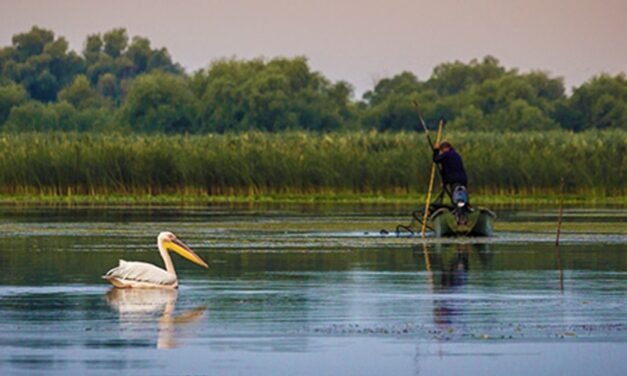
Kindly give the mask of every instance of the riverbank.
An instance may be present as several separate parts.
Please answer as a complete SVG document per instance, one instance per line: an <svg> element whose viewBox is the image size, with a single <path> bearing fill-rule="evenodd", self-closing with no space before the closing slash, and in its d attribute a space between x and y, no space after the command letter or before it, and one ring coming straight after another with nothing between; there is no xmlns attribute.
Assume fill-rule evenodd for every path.
<svg viewBox="0 0 627 376"><path fill-rule="evenodd" d="M215 204L350 204L414 205L424 203L425 195L401 195L331 194L305 195L291 194L278 194L274 195L128 195L0 195L0 205L83 205L98 206L121 205L140 205L191 206ZM471 195L472 202L476 205L557 205L560 198L556 195ZM627 196L598 196L578 194L565 195L565 205L610 205L627 206Z"/></svg>

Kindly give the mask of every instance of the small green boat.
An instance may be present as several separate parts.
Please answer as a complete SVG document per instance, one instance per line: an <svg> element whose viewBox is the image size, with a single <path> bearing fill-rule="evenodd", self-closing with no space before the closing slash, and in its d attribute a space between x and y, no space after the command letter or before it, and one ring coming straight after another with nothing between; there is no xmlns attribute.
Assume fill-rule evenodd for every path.
<svg viewBox="0 0 627 376"><path fill-rule="evenodd" d="M492 236L493 232L493 224L496 214L490 210L486 208L479 207L471 209L462 215L457 214L447 207L441 207L432 213L429 218L429 225L434 230L435 236L439 237L452 236Z"/></svg>

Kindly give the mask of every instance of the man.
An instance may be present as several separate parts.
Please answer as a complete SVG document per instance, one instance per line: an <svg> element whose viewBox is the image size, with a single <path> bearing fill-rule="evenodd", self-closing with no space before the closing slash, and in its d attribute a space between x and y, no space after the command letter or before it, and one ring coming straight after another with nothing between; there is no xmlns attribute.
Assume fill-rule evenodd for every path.
<svg viewBox="0 0 627 376"><path fill-rule="evenodd" d="M443 184L446 189L447 185L452 195L453 202L456 206L461 199L466 205L468 202L467 187L467 177L461 156L456 152L448 141L444 141L437 145L436 143L433 155L433 161L441 165L441 173Z"/></svg>

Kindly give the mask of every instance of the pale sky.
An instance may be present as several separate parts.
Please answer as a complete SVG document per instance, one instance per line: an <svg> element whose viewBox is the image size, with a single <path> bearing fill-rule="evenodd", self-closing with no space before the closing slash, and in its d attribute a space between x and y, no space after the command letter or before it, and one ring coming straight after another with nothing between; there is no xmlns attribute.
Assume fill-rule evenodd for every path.
<svg viewBox="0 0 627 376"><path fill-rule="evenodd" d="M627 0L380 0L179 0L175 1L151 0L0 0L0 46L9 45L13 34L29 30L33 24L50 29L69 40L72 49L80 51L86 35L125 26L130 34L149 37L155 47L167 47L174 59L190 72L207 66L211 61L225 57L243 58L306 55L311 66L333 80L343 79L353 84L358 95L372 87L374 81L408 70L424 80L429 77L434 66L445 61L460 60L465 62L491 53L507 67L518 67L523 71L540 69L565 78L567 89L601 72L614 74L627 71Z"/></svg>

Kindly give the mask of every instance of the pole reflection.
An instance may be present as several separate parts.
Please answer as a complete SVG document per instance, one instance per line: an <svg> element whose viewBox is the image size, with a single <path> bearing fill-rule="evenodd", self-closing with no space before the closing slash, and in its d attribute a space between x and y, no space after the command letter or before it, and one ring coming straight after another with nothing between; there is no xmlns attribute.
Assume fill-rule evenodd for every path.
<svg viewBox="0 0 627 376"><path fill-rule="evenodd" d="M491 255L489 244L473 244L467 243L445 244L436 244L429 246L425 243L421 243L420 252L416 249L415 255L422 254L427 275L427 283L429 291L433 296L433 317L435 324L441 327L450 326L455 323L457 317L461 317L464 310L462 302L454 294L463 294L468 283L471 268L488 269L491 261Z"/></svg>

